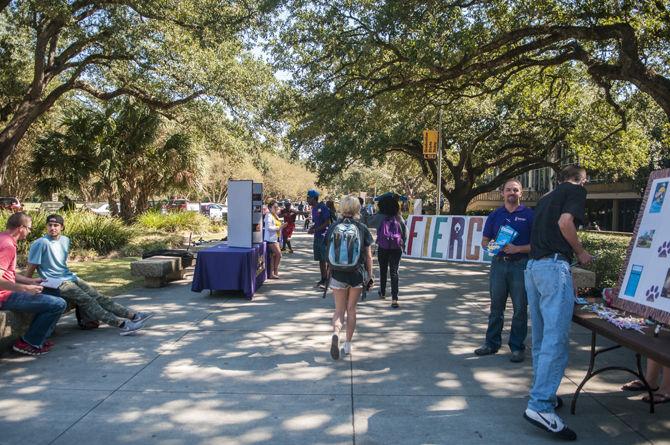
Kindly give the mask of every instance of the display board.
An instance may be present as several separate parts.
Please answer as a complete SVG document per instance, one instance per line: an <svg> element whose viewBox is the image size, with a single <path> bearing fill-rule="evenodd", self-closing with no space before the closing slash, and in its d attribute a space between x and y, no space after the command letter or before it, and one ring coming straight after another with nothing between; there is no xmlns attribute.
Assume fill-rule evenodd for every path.
<svg viewBox="0 0 670 445"><path fill-rule="evenodd" d="M253 187L253 181L249 180L228 180L228 246L233 247L252 248L252 212L251 203Z"/></svg>
<svg viewBox="0 0 670 445"><path fill-rule="evenodd" d="M263 215L262 211L263 203L263 183L253 183L252 188L252 239L252 243L263 243Z"/></svg>
<svg viewBox="0 0 670 445"><path fill-rule="evenodd" d="M491 257L486 250L481 247L482 235L486 218L485 216L436 215L410 215L407 221L407 239L405 256L418 258L468 262L487 263L491 261Z"/></svg>
<svg viewBox="0 0 670 445"><path fill-rule="evenodd" d="M650 176L643 198L640 211L638 214L634 232L627 253L626 260L615 291L614 306L645 317L649 317L661 322L670 323L670 196L666 196L670 182L670 168L653 172Z"/></svg>

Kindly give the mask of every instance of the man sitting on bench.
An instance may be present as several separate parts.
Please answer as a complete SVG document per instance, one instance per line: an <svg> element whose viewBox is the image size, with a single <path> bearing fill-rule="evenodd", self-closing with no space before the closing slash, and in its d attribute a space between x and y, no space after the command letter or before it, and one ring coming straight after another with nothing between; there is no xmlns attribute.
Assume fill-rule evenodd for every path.
<svg viewBox="0 0 670 445"><path fill-rule="evenodd" d="M43 280L44 287L58 289L62 298L71 303L75 304L90 318L121 328L121 335L128 335L142 328L144 324L154 314L147 312L137 312L116 303L110 298L103 295L68 269L67 262L70 245L70 241L68 237L61 234L64 229L64 220L62 216L55 214L47 216L47 234L31 243L26 276L31 277L36 269Z"/></svg>

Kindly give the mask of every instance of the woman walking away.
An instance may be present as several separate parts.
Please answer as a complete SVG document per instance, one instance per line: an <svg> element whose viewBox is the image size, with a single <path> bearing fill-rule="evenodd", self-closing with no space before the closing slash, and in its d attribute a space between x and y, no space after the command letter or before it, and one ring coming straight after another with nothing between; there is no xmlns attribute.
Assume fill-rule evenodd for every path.
<svg viewBox="0 0 670 445"><path fill-rule="evenodd" d="M340 358L339 340L340 332L346 318L346 338L341 353L345 355L351 354L351 344L356 325L356 305L364 287L369 288L373 284L372 273L372 257L371 253L372 237L367 227L354 219L360 217L360 203L354 196L344 196L340 203L342 218L330 226L326 235L328 263L332 273L330 281L330 287L333 292L335 303L335 312L332 319L333 332L330 351L332 358L336 360Z"/></svg>
<svg viewBox="0 0 670 445"><path fill-rule="evenodd" d="M271 254L271 263L269 266L269 271L268 278L273 279L279 279L278 270L279 264L282 256L279 244L280 231L288 224L281 224L277 214L278 212L278 203L274 200L268 201L268 212L265 216L264 226L265 225L264 239Z"/></svg>
<svg viewBox="0 0 670 445"><path fill-rule="evenodd" d="M380 282L379 295L382 299L386 297L386 292L387 270L390 270L392 303L391 308L398 308L399 278L398 270L406 240L406 225L400 213L400 207L398 201L391 196L381 198L378 204L380 211L369 219L371 227L375 227L377 231L377 251L380 273Z"/></svg>

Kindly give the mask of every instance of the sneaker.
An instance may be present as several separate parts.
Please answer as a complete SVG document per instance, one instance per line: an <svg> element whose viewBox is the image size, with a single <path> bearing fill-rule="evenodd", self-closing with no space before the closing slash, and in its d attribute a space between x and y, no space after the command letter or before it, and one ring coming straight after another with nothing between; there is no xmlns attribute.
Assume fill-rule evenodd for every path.
<svg viewBox="0 0 670 445"><path fill-rule="evenodd" d="M378 295L380 299L384 299L387 297L384 294L383 295L379 289L378 291Z"/></svg>
<svg viewBox="0 0 670 445"><path fill-rule="evenodd" d="M46 351L42 348L36 347L26 342L22 339L18 339L13 346L13 350L20 353L27 355L35 356L39 356L45 354L48 350Z"/></svg>
<svg viewBox="0 0 670 445"><path fill-rule="evenodd" d="M526 409L523 417L528 421L535 426L551 433L557 437L566 440L574 441L577 437L576 433L569 428L559 416L554 413L541 413L530 409Z"/></svg>
<svg viewBox="0 0 670 445"><path fill-rule="evenodd" d="M121 330L120 335L125 336L134 334L144 326L144 321L135 322L137 321L126 320L120 328Z"/></svg>
<svg viewBox="0 0 670 445"><path fill-rule="evenodd" d="M334 360L338 360L340 355L339 346L339 338L337 334L333 334L331 341L331 345L330 352L331 356Z"/></svg>
<svg viewBox="0 0 670 445"><path fill-rule="evenodd" d="M525 351L523 350L514 350L516 351L512 351L510 359L511 362L518 363L523 362L525 358Z"/></svg>
<svg viewBox="0 0 670 445"><path fill-rule="evenodd" d="M483 356L487 355L496 354L498 350L496 348L495 350L487 345L483 345L474 351L475 354L479 356Z"/></svg>
<svg viewBox="0 0 670 445"><path fill-rule="evenodd" d="M399 304L397 299L393 299L395 300L392 300L391 308L395 309L399 308Z"/></svg>
<svg viewBox="0 0 670 445"><path fill-rule="evenodd" d="M143 322L151 318L155 315L153 312L137 312L133 318L132 317L131 321L136 322Z"/></svg>
<svg viewBox="0 0 670 445"><path fill-rule="evenodd" d="M342 353L342 355L349 355L351 352L351 342L349 342L345 341L343 347L341 351Z"/></svg>
<svg viewBox="0 0 670 445"><path fill-rule="evenodd" d="M54 344L52 341L47 341L49 340L45 341L41 347L44 353L48 352L53 348Z"/></svg>

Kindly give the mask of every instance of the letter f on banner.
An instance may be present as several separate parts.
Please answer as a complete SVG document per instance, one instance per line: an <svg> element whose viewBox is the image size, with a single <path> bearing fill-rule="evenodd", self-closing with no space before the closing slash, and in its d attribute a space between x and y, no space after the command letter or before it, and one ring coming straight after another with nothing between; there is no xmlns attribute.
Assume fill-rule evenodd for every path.
<svg viewBox="0 0 670 445"><path fill-rule="evenodd" d="M410 228L408 236L406 251L406 255L412 256L413 241L418 236L415 225L416 225L417 221L423 221L423 217L419 216L414 216L410 225Z"/></svg>

